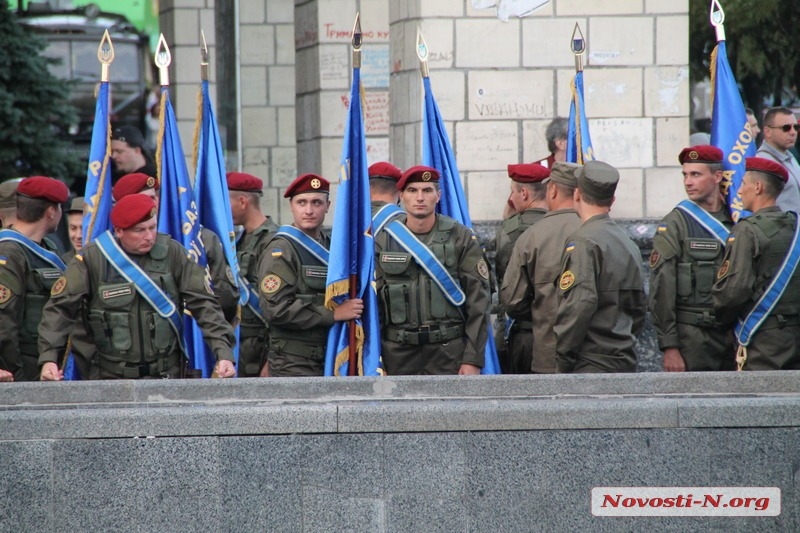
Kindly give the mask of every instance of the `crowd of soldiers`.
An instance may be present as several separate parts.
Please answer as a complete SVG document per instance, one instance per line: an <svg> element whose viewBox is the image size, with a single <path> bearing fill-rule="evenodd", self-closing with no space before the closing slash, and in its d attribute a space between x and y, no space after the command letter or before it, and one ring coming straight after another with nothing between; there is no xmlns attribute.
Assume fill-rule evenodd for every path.
<svg viewBox="0 0 800 533"><path fill-rule="evenodd" d="M279 227L261 210L262 179L242 172L227 173L232 222L242 229L235 246L242 279L237 280L224 257L219 236L204 228L201 234L210 267L201 268L178 242L156 231L160 184L140 159L115 181L110 230L85 246L81 240L82 198L71 202L67 210L72 251L60 257L46 236L57 228L70 192L64 183L48 177L28 177L15 184L13 216L0 210L0 381L61 380L65 353L71 353L83 379L188 378L182 334L184 315L191 314L216 358L214 377L323 376L328 330L335 322L359 319L365 308L361 299L349 299L331 309L324 305L331 231L323 227L329 208L330 182L315 173L298 176L285 190L293 222ZM592 160L583 165L563 162L563 147L551 143L551 157L535 163L508 165L511 192L497 242L496 275L502 309L496 334L504 373L589 373L636 372L638 359L633 346L644 325L647 308L640 250L610 217L620 173L608 163ZM744 370L800 368L800 273L794 270L800 258L797 214L780 210L775 203L789 177L783 165L764 158L749 158L740 194L744 209L754 212L734 226L722 194L722 152L711 145L686 147L679 155L687 197L658 225L650 261L650 307L667 371L726 370ZM402 170L385 161L369 167L383 370L389 375L480 374L490 331L493 279L484 252L473 230L436 211L441 195L438 170L421 165ZM236 324L239 328L238 363L234 362ZM247 291L246 305L238 306L240 288Z"/></svg>

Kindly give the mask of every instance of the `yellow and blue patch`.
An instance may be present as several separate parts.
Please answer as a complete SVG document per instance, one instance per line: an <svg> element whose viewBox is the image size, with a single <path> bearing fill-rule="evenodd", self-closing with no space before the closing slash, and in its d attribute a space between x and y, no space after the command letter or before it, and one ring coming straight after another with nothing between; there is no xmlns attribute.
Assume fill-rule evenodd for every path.
<svg viewBox="0 0 800 533"><path fill-rule="evenodd" d="M727 240L727 244L730 244L734 242L735 240L735 236L731 235L732 236L729 236Z"/></svg>
<svg viewBox="0 0 800 533"><path fill-rule="evenodd" d="M660 224L657 228L657 232L660 233L666 232L667 230L667 225L665 224Z"/></svg>
<svg viewBox="0 0 800 533"><path fill-rule="evenodd" d="M283 250L279 248L275 248L270 251L272 257L281 257L283 253Z"/></svg>
<svg viewBox="0 0 800 533"><path fill-rule="evenodd" d="M6 265L7 261L7 257L5 256L0 256L0 266L2 265Z"/></svg>
<svg viewBox="0 0 800 533"><path fill-rule="evenodd" d="M570 252L574 250L575 246L575 242L571 242L567 244L565 250L566 252Z"/></svg>

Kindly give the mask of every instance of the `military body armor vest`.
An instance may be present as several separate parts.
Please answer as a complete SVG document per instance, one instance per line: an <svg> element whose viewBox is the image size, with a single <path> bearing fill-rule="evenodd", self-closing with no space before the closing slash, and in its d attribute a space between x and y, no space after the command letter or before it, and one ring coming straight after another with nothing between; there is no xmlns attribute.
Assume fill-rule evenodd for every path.
<svg viewBox="0 0 800 533"><path fill-rule="evenodd" d="M756 278L752 299L755 303L760 299L785 258L793 239L796 220L794 215L787 213L776 214L776 216L753 215L749 219L756 230L762 255L757 267ZM779 315L790 316L800 314L800 271L796 271L790 280L780 299L772 311L770 316Z"/></svg>
<svg viewBox="0 0 800 533"><path fill-rule="evenodd" d="M678 211L687 226L687 235L681 243L681 250L677 266L677 309L681 311L706 312L713 311L713 305L711 291L724 255L724 246L715 238L710 236L708 231L704 228L692 217Z"/></svg>
<svg viewBox="0 0 800 533"><path fill-rule="evenodd" d="M463 317L460 309L452 304L426 271L394 239L389 239L387 250L379 253L378 258L379 264L384 273L384 283L380 300L382 303L381 310L384 325L399 328L414 329L423 326L445 327L463 323ZM451 235L455 222L451 219L440 217L427 246L458 284L458 259Z"/></svg>
<svg viewBox="0 0 800 533"><path fill-rule="evenodd" d="M63 275L61 271L39 257L23 246L24 251L29 267L26 282L27 288L24 298L24 306L20 323L19 348L21 354L29 357L38 358L38 326L41 321L43 308L49 299L52 287L57 279Z"/></svg>
<svg viewBox="0 0 800 533"><path fill-rule="evenodd" d="M108 361L141 364L149 364L158 361L163 363L161 372L176 364L181 356L179 342L169 320L160 316L146 300L140 297L133 283L128 283L100 253L92 256L98 263L91 266L102 276L90 296L88 320L99 354ZM168 257L170 237L159 234L156 241L148 256L144 256L139 266L169 297L181 311L179 292Z"/></svg>

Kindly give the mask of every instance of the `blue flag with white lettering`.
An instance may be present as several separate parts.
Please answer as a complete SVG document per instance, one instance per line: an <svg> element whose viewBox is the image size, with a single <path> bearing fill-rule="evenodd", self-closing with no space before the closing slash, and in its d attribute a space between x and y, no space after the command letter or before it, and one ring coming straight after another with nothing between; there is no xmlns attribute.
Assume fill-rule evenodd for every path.
<svg viewBox="0 0 800 533"><path fill-rule="evenodd" d="M425 76L423 80L425 92L425 100L422 129L423 144L422 151L423 165L436 168L440 175L441 200L437 205L438 211L442 214L450 217L471 229L472 225L468 210L465 196L451 143L448 136L437 104L432 91L429 77ZM489 328L482 374L500 374L500 366L491 326Z"/></svg>
<svg viewBox="0 0 800 533"><path fill-rule="evenodd" d="M588 121L585 114L584 97L583 70L575 73L575 75L571 83L571 98L568 125L566 159L567 162L582 164L595 159L589 130Z"/></svg>
<svg viewBox="0 0 800 533"><path fill-rule="evenodd" d="M227 262L234 280L239 280L239 269L235 245L235 236L227 185L225 163L220 136L209 94L208 81L203 79L201 86L200 112L196 126L197 149L195 155L195 175L194 194L199 219L202 226L214 232L220 239ZM234 349L234 357L238 363L238 340L239 328L237 323L235 330L237 343ZM243 306L247 300L246 288L243 292L240 286L240 302ZM213 354L206 354L213 358L205 363L204 370L214 367Z"/></svg>
<svg viewBox="0 0 800 533"><path fill-rule="evenodd" d="M360 68L353 68L353 77L341 158L340 177L332 231L325 300L325 306L331 309L351 297L363 299L364 307L361 319L347 322L338 321L329 329L325 361L325 376L347 376L350 372L350 351L354 349L356 365L354 375L374 376L384 374L380 357L381 347L377 296L374 280L374 243L371 214L369 183L364 126L363 122Z"/></svg>
<svg viewBox="0 0 800 533"><path fill-rule="evenodd" d="M745 109L734 77L728 61L725 41L719 41L711 56L711 105L712 111L711 144L719 148L724 153L722 189L733 220L736 221L750 214L744 208L738 193L745 171L745 158L756 156L756 147L748 125Z"/></svg>
<svg viewBox="0 0 800 533"><path fill-rule="evenodd" d="M162 85L161 104L161 120L157 151L157 167L160 173L160 201L158 217L158 231L169 235L185 247L189 258L206 270L206 283L210 286L206 255L199 233L200 228L197 209L177 125L177 121L169 96L169 88ZM204 376L209 376L213 370L214 355L204 341L201 330L194 319L187 315L184 322L184 339L188 357L193 368L200 370Z"/></svg>

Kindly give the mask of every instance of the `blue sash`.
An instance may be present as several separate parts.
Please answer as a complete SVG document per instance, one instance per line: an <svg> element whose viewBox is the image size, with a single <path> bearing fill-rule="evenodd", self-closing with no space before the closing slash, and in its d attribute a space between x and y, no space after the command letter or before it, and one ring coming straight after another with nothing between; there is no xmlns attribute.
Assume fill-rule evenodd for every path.
<svg viewBox="0 0 800 533"><path fill-rule="evenodd" d="M259 297L258 293L253 288L251 283L247 279L240 275L239 280L240 286L244 288L247 292L247 300L246 304L262 323L265 323L260 306Z"/></svg>
<svg viewBox="0 0 800 533"><path fill-rule="evenodd" d="M183 336L183 323L176 306L169 296L135 263L129 257L120 247L112 235L111 230L106 230L95 239L99 249L108 261L123 278L133 284L140 296L148 302L161 317L168 319L178 338L182 352L186 354Z"/></svg>
<svg viewBox="0 0 800 533"><path fill-rule="evenodd" d="M743 346L747 346L753 336L764 321L770 314L781 297L789 281L793 275L800 260L800 221L796 219L796 226L793 239L786 256L777 272L773 277L768 287L746 318L739 321L735 328L735 332L738 342Z"/></svg>
<svg viewBox="0 0 800 533"><path fill-rule="evenodd" d="M689 200L682 200L676 207L691 217L716 238L724 247L730 232L724 225L705 210L695 203Z"/></svg>
<svg viewBox="0 0 800 533"><path fill-rule="evenodd" d="M329 260L329 251L315 240L300 230L293 226L283 225L279 229L275 234L277 236L282 236L287 238L299 245L305 249L327 267Z"/></svg>
<svg viewBox="0 0 800 533"><path fill-rule="evenodd" d="M372 224L373 236L375 236L384 229L386 224L394 218L406 213L396 205L392 204L386 204L379 209L372 218Z"/></svg>
<svg viewBox="0 0 800 533"><path fill-rule="evenodd" d="M20 244L29 250L34 254L50 264L62 272L66 270L66 265L57 254L45 249L24 235L16 231L5 229L0 231L0 242L5 241L12 241Z"/></svg>
<svg viewBox="0 0 800 533"><path fill-rule="evenodd" d="M424 244L403 224L396 219L385 224L385 229L406 251L412 255L417 262L429 275L453 305L460 306L465 302L466 296L462 289L428 247Z"/></svg>

